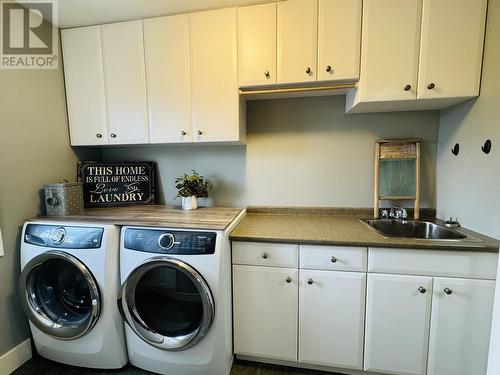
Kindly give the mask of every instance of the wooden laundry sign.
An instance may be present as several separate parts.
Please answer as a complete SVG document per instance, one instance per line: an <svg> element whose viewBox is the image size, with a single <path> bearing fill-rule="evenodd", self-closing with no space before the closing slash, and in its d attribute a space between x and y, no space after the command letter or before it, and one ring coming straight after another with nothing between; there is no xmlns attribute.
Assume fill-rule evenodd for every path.
<svg viewBox="0 0 500 375"><path fill-rule="evenodd" d="M84 203L85 207L103 207L148 204L155 204L155 169L156 164L153 162L106 162L84 161L78 163L78 180L83 183L83 187Z"/></svg>

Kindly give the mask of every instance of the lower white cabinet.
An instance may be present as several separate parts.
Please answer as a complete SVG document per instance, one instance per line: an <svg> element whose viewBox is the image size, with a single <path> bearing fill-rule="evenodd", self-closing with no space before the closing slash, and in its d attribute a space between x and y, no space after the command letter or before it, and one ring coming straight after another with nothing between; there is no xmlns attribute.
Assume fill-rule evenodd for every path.
<svg viewBox="0 0 500 375"><path fill-rule="evenodd" d="M297 361L297 330L298 294L297 269L238 265L233 265L234 349L236 354L276 359L288 361Z"/></svg>
<svg viewBox="0 0 500 375"><path fill-rule="evenodd" d="M434 278L434 283L428 365L427 375L485 375L487 366L490 330L491 326L495 284L494 280L483 280L444 278Z"/></svg>
<svg viewBox="0 0 500 375"><path fill-rule="evenodd" d="M235 242L233 249L234 350L236 355L291 365L359 373L405 375L485 375L487 362L495 286L494 275L484 266L478 267L487 253L443 252L405 249L409 258L404 257L401 249L368 249L360 247L316 246ZM497 255L493 254L489 261L496 263Z"/></svg>
<svg viewBox="0 0 500 375"><path fill-rule="evenodd" d="M363 353L366 273L307 270L299 270L299 362L334 367L354 369L363 369Z"/></svg>
<svg viewBox="0 0 500 375"><path fill-rule="evenodd" d="M368 371L403 375L424 375L426 371L426 362L429 336L430 314L432 295L432 277L379 274L368 274L367 291L367 308L365 346L365 360L364 369Z"/></svg>

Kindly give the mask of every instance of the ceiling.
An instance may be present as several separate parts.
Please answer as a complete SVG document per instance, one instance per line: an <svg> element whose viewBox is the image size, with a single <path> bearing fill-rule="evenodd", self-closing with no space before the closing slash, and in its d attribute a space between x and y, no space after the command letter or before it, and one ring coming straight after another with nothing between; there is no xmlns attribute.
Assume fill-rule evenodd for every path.
<svg viewBox="0 0 500 375"><path fill-rule="evenodd" d="M272 2L276 0L59 0L59 28L67 28L106 23L159 16L226 7L254 4Z"/></svg>

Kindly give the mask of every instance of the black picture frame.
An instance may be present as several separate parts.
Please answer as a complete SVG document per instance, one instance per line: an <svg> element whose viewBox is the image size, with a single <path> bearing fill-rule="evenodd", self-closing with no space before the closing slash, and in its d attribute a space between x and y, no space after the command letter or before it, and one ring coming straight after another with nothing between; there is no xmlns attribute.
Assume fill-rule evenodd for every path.
<svg viewBox="0 0 500 375"><path fill-rule="evenodd" d="M109 162L89 161L79 161L77 171L77 178L83 185L83 191L84 205L86 208L99 207L109 207L156 204L155 188L156 176L156 163L148 161L143 162L135 161L130 162L126 161L113 161Z"/></svg>

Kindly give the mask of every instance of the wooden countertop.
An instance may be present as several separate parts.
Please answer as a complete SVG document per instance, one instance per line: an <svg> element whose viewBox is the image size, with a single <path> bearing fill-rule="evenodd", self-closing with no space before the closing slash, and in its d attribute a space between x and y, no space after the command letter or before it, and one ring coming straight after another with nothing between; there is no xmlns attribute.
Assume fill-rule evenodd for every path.
<svg viewBox="0 0 500 375"><path fill-rule="evenodd" d="M107 208L100 208L86 209L83 213L76 215L58 217L50 216L35 219L40 220L84 222L96 222L120 225L153 226L179 228L216 230L225 230L236 218L245 209L218 207L200 208L196 210L187 211L175 206L149 205L143 205L139 206L134 206Z"/></svg>
<svg viewBox="0 0 500 375"><path fill-rule="evenodd" d="M370 216L348 215L332 215L289 213L254 213L250 211L230 235L230 239L236 241L273 242L305 244L383 247L423 249L456 250L468 251L499 252L499 241L463 228L458 229L469 237L463 240L431 240L400 238L386 238L375 231L359 220Z"/></svg>

